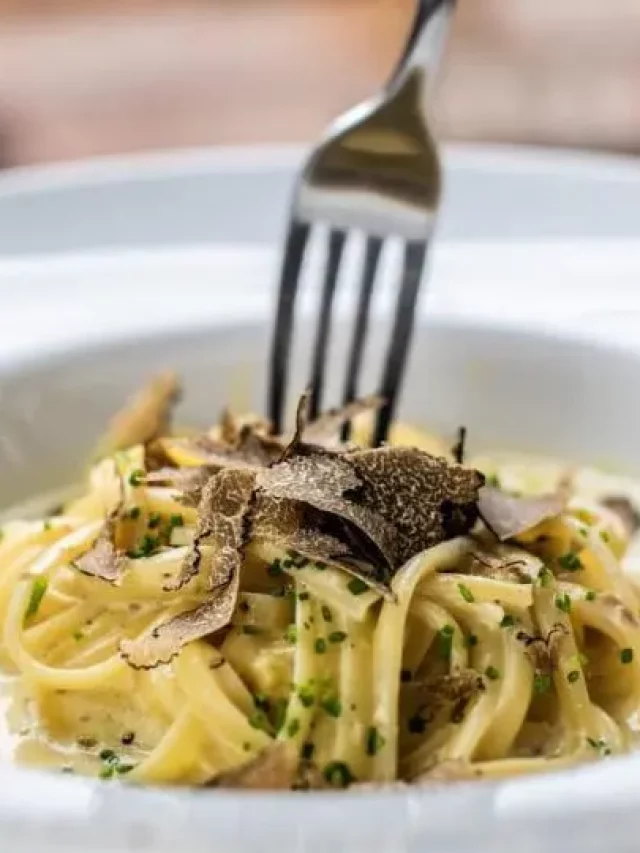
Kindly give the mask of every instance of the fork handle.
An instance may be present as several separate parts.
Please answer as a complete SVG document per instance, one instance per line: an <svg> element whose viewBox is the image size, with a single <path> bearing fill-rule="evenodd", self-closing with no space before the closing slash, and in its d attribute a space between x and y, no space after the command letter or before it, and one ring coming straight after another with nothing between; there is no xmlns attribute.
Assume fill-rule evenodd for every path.
<svg viewBox="0 0 640 853"><path fill-rule="evenodd" d="M427 77L431 77L437 71L444 48L450 22L455 4L455 0L418 0L412 26L402 56L389 81L389 86L394 88L399 85L416 69L423 72Z"/></svg>

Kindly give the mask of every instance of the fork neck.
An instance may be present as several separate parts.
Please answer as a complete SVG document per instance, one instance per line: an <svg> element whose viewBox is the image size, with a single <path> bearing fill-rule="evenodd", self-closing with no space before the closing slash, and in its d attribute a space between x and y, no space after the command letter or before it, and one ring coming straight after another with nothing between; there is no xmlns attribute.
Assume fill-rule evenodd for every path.
<svg viewBox="0 0 640 853"><path fill-rule="evenodd" d="M428 83L435 74L440 64L456 0L418 0L412 25L403 54L389 82L391 88L402 86L406 79L418 72L420 77L426 77Z"/></svg>

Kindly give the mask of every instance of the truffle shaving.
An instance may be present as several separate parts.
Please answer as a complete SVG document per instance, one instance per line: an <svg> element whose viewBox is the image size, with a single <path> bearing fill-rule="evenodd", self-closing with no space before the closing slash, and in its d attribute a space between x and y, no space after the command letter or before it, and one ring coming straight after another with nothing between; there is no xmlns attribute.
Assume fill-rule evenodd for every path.
<svg viewBox="0 0 640 853"><path fill-rule="evenodd" d="M620 519L629 537L635 534L640 528L640 514L636 508L626 496L620 495L612 495L602 499L602 505L616 514Z"/></svg>
<svg viewBox="0 0 640 853"><path fill-rule="evenodd" d="M234 572L224 588L220 589L208 600L193 610L180 614L154 629L149 633L135 640L124 640L120 645L121 654L133 669L151 669L161 664L167 664L178 655L183 646L214 633L229 624L237 603L239 587L239 572Z"/></svg>
<svg viewBox="0 0 640 853"><path fill-rule="evenodd" d="M179 577L165 588L171 591L179 590L201 571L203 560L202 545L211 546L212 555L208 572L207 589L212 590L229 579L234 574L239 573L242 559L242 549L245 543L245 521L251 504L254 487L254 475L248 470L223 469L211 477L202 491L202 495L198 508L198 521L192 547L183 564Z"/></svg>
<svg viewBox="0 0 640 853"><path fill-rule="evenodd" d="M118 450L123 450L138 444L146 444L168 431L170 415L180 396L180 385L176 374L170 371L166 371L153 378L132 400L127 406L113 417L107 431L98 448L98 456L108 455Z"/></svg>
<svg viewBox="0 0 640 853"><path fill-rule="evenodd" d="M219 787L237 789L260 790L291 790L297 783L299 772L299 760L296 748L289 742L276 742L269 746L254 758L239 767L221 773L217 775L207 783L207 787Z"/></svg>
<svg viewBox="0 0 640 853"><path fill-rule="evenodd" d="M81 556L74 561L74 566L82 573L89 576L99 578L116 586L120 582L126 560L126 555L123 551L116 549L115 538L116 522L120 510L116 510L107 519L93 546Z"/></svg>
<svg viewBox="0 0 640 853"><path fill-rule="evenodd" d="M478 509L481 518L494 535L502 542L525 533L544 521L557 517L563 510L566 504L566 495L557 493L530 497L518 497L510 495L494 487L484 486L479 493Z"/></svg>

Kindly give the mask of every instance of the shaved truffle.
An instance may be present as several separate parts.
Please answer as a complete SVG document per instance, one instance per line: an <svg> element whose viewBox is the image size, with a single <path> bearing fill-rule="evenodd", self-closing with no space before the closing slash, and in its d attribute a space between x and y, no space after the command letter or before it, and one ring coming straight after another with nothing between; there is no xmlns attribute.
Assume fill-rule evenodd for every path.
<svg viewBox="0 0 640 853"><path fill-rule="evenodd" d="M339 432L343 425L359 415L368 412L375 412L381 407L384 401L381 397L373 395L356 400L341 407L329 411L307 424L303 431L303 440L311 444L326 445L336 441Z"/></svg>
<svg viewBox="0 0 640 853"><path fill-rule="evenodd" d="M297 750L291 742L275 742L254 758L237 768L220 773L206 784L210 787L218 787L257 790L290 790L295 786L298 778L299 762Z"/></svg>
<svg viewBox="0 0 640 853"><path fill-rule="evenodd" d="M475 521L477 493L484 479L479 472L456 466L417 450L401 448L384 448L336 454L326 452L295 456L258 473L256 479L259 494L285 501L296 501L315 510L324 522L324 531L345 544L367 564L373 561L379 570L377 580L388 580L390 574L411 556L439 542L468 531Z"/></svg>
<svg viewBox="0 0 640 853"><path fill-rule="evenodd" d="M117 585L121 579L126 559L126 554L116 548L114 540L117 512L109 516L93 546L81 556L74 561L74 566L81 572L86 575L99 578L112 584Z"/></svg>
<svg viewBox="0 0 640 853"><path fill-rule="evenodd" d="M229 624L237 603L239 587L239 572L235 571L225 587L216 591L213 596L195 609L182 613L135 640L125 640L120 643L120 650L123 657L134 669L150 669L162 664L167 664L178 655L182 647L189 643L214 633Z"/></svg>
<svg viewBox="0 0 640 853"><path fill-rule="evenodd" d="M252 499L254 487L254 477L251 472L241 469L225 469L212 476L204 488L198 509L198 521L192 547L184 562L179 578L166 588L170 590L179 589L200 571L203 556L201 548L204 544L212 546L212 557L208 572L208 589L213 589L239 570L242 556L241 551L244 544L245 521Z"/></svg>
<svg viewBox="0 0 640 853"><path fill-rule="evenodd" d="M640 514L636 508L626 496L622 495L613 495L603 498L601 502L604 507L609 509L619 517L629 537L635 534L640 528Z"/></svg>
<svg viewBox="0 0 640 853"><path fill-rule="evenodd" d="M494 487L485 486L480 490L478 504L479 514L486 525L501 542L523 534L542 522L560 515L566 504L566 496L560 493L528 497L518 497L510 495Z"/></svg>
<svg viewBox="0 0 640 853"><path fill-rule="evenodd" d="M178 400L180 392L180 384L175 373L166 371L150 381L125 408L116 414L109 425L107 433L101 442L98 451L98 456L104 456L119 450L123 450L137 444L146 444L161 435L167 432L170 416L174 406Z"/></svg>

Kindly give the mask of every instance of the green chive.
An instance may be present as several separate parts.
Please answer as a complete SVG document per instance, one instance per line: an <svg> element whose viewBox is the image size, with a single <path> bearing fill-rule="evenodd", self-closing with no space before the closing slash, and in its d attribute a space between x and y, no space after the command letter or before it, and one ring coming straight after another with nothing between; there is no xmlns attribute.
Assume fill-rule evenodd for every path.
<svg viewBox="0 0 640 853"><path fill-rule="evenodd" d="M24 616L25 621L35 616L38 611L48 587L48 578L45 576L38 576L33 580L29 601Z"/></svg>
<svg viewBox="0 0 640 853"><path fill-rule="evenodd" d="M327 697L320 702L321 707L330 717L339 718L342 713L342 705L338 697Z"/></svg>
<svg viewBox="0 0 640 853"><path fill-rule="evenodd" d="M352 578L349 582L347 586L348 590L355 596L360 595L367 591L368 587L366 583L360 578Z"/></svg>
<svg viewBox="0 0 640 853"><path fill-rule="evenodd" d="M602 530L599 535L601 539L605 544L609 544L610 542L610 535L608 531L604 530Z"/></svg>
<svg viewBox="0 0 640 853"><path fill-rule="evenodd" d="M341 643L346 639L348 635L343 631L334 631L329 634L328 637L330 643Z"/></svg>
<svg viewBox="0 0 640 853"><path fill-rule="evenodd" d="M315 651L318 654L323 654L327 651L327 646L326 641L322 638L317 638L314 645Z"/></svg>
<svg viewBox="0 0 640 853"><path fill-rule="evenodd" d="M140 507L134 506L129 510L127 514L127 518L131 520L135 520L139 518L141 513Z"/></svg>
<svg viewBox="0 0 640 853"><path fill-rule="evenodd" d="M328 783L336 787L345 788L355 780L355 778L347 764L339 761L332 761L326 765L323 771L323 775Z"/></svg>
<svg viewBox="0 0 640 853"><path fill-rule="evenodd" d="M329 622L333 622L333 617L331 609L326 605L322 605L321 611L324 621Z"/></svg>
<svg viewBox="0 0 640 853"><path fill-rule="evenodd" d="M485 485L495 488L500 488L500 482L499 478L497 474L493 473L494 474L487 475L485 479Z"/></svg>
<svg viewBox="0 0 640 853"><path fill-rule="evenodd" d="M48 532L52 529L52 525L50 521L46 520L43 525L43 530L44 532Z"/></svg>
<svg viewBox="0 0 640 853"><path fill-rule="evenodd" d="M491 680L498 680L500 677L500 673L498 669L490 664L485 670L485 676Z"/></svg>
<svg viewBox="0 0 640 853"><path fill-rule="evenodd" d="M150 514L147 526L151 529L157 528L160 524L162 519L160 513L155 512Z"/></svg>
<svg viewBox="0 0 640 853"><path fill-rule="evenodd" d="M562 569L572 572L582 569L582 564L578 555L574 551L569 551L559 557L558 562Z"/></svg>
<svg viewBox="0 0 640 853"><path fill-rule="evenodd" d="M295 644L297 641L297 629L296 625L292 624L287 627L284 633L284 639L291 644Z"/></svg>
<svg viewBox="0 0 640 853"><path fill-rule="evenodd" d="M101 769L99 773L99 778L103 780L112 778L115 774L115 767L111 765L107 765L107 766Z"/></svg>
<svg viewBox="0 0 640 853"><path fill-rule="evenodd" d="M471 648L475 647L478 643L478 638L475 634L470 634L464 637L464 644L466 648Z"/></svg>
<svg viewBox="0 0 640 853"><path fill-rule="evenodd" d="M620 653L620 659L623 664L628 664L632 662L633 658L633 648L623 648Z"/></svg>
<svg viewBox="0 0 640 853"><path fill-rule="evenodd" d="M272 577L276 577L282 575L283 571L282 563L280 559L276 559L267 567L267 571L268 575Z"/></svg>
<svg viewBox="0 0 640 853"><path fill-rule="evenodd" d="M453 643L454 629L452 625L446 625L438 631L437 636L438 653L440 658L446 661L450 661Z"/></svg>
<svg viewBox="0 0 640 853"><path fill-rule="evenodd" d="M458 582L458 589L463 599L468 603L474 603L475 599L470 589L464 584Z"/></svg>
<svg viewBox="0 0 640 853"><path fill-rule="evenodd" d="M300 728L300 723L298 719L294 718L288 723L287 728L287 735L292 738L299 732Z"/></svg>
<svg viewBox="0 0 640 853"><path fill-rule="evenodd" d="M557 595L555 598L555 606L561 611L568 614L571 610L571 598L566 592L561 595Z"/></svg>
<svg viewBox="0 0 640 853"><path fill-rule="evenodd" d="M264 712L260 710L257 710L249 716L248 721L253 728L261 730L268 731L269 727L268 721Z"/></svg>
<svg viewBox="0 0 640 853"><path fill-rule="evenodd" d="M182 514L172 514L169 519L169 525L171 528L180 527L184 526L184 520Z"/></svg>
<svg viewBox="0 0 640 853"><path fill-rule="evenodd" d="M273 704L273 712L274 728L279 732L282 728L284 724L288 704L287 700L283 698L278 698Z"/></svg>
<svg viewBox="0 0 640 853"><path fill-rule="evenodd" d="M80 641L84 638L84 634L80 631L74 631L72 635L73 639L79 642Z"/></svg>
<svg viewBox="0 0 640 853"><path fill-rule="evenodd" d="M307 684L308 685L302 685L298 688L297 693L299 699L302 705L307 708L313 706L315 699L315 690L311 685Z"/></svg>
<svg viewBox="0 0 640 853"><path fill-rule="evenodd" d="M584 598L588 601L593 601L595 600L597 595L595 591L592 590L588 590Z"/></svg>
<svg viewBox="0 0 640 853"><path fill-rule="evenodd" d="M514 617L509 614L505 614L502 619L500 623L500 628L509 628L514 626L515 622Z"/></svg>
<svg viewBox="0 0 640 853"><path fill-rule="evenodd" d="M573 684L574 683L578 681L580 677L580 671L578 670L573 670L568 673L567 678L568 682Z"/></svg>
<svg viewBox="0 0 640 853"><path fill-rule="evenodd" d="M137 487L141 485L144 480L145 476L144 470L140 469L135 469L129 476L129 484L133 487Z"/></svg>
<svg viewBox="0 0 640 853"><path fill-rule="evenodd" d="M536 672L534 675L533 684L533 690L536 695L542 695L546 693L551 689L552 683L552 679L549 674Z"/></svg>
<svg viewBox="0 0 640 853"><path fill-rule="evenodd" d="M298 600L301 601L306 601L310 599L310 595L308 591L303 591L298 594Z"/></svg>
<svg viewBox="0 0 640 853"><path fill-rule="evenodd" d="M548 587L551 583L553 579L553 576L549 569L543 566L538 573L538 579L540 586L544 587Z"/></svg>
<svg viewBox="0 0 640 853"><path fill-rule="evenodd" d="M385 740L375 727L369 727L366 732L365 745L366 754L374 757L385 744Z"/></svg>

